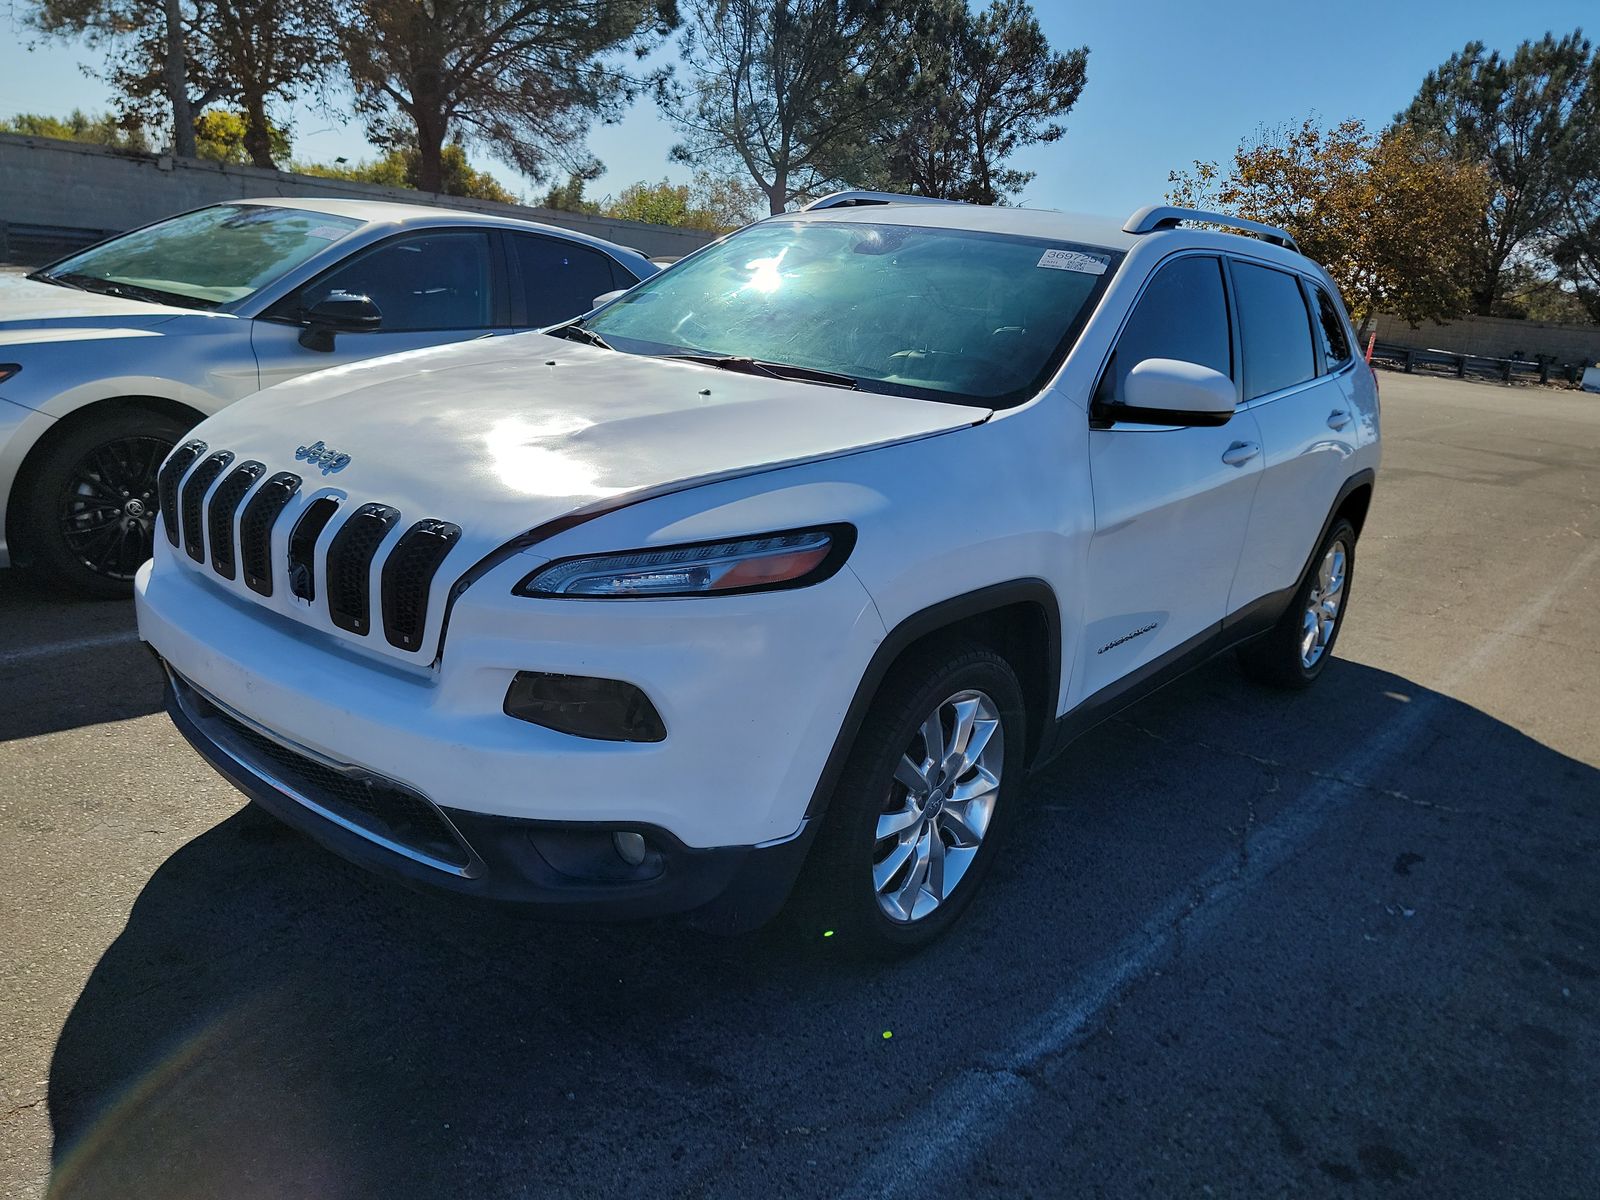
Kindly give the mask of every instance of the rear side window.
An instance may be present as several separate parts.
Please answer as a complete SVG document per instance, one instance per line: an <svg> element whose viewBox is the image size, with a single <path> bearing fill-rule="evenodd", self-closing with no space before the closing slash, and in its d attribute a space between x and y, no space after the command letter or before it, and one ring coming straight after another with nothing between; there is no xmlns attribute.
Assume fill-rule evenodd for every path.
<svg viewBox="0 0 1600 1200"><path fill-rule="evenodd" d="M1338 306L1324 289L1314 285L1312 289L1317 305L1317 328L1321 338L1326 368L1330 372L1337 370L1352 357L1351 349L1344 322Z"/></svg>
<svg viewBox="0 0 1600 1200"><path fill-rule="evenodd" d="M572 242L530 235L517 235L512 238L514 256L518 265L526 311L522 324L541 327L579 316L593 308L595 298L618 287L629 287L636 281L604 254Z"/></svg>
<svg viewBox="0 0 1600 1200"><path fill-rule="evenodd" d="M1307 381L1316 375L1309 316L1298 279L1291 274L1238 261L1233 262L1233 275L1241 325L1245 394L1247 401Z"/></svg>
<svg viewBox="0 0 1600 1200"><path fill-rule="evenodd" d="M1153 358L1172 359L1207 366L1225 375L1231 375L1231 346L1226 299L1219 258L1190 255L1167 264L1160 269L1143 292L1121 335L1096 397L1103 403L1121 402L1127 375L1138 363Z"/></svg>

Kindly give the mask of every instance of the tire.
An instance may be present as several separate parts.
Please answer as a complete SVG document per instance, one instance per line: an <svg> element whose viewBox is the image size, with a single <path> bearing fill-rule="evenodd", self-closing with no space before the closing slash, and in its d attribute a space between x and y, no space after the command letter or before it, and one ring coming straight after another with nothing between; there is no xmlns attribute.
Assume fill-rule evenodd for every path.
<svg viewBox="0 0 1600 1200"><path fill-rule="evenodd" d="M1280 621L1270 632L1240 648L1238 658L1246 674L1258 682L1283 689L1305 689L1317 680L1329 662L1347 610L1353 574L1356 533L1350 521L1339 517L1318 546L1306 576ZM1329 600L1334 604L1331 616L1327 611Z"/></svg>
<svg viewBox="0 0 1600 1200"><path fill-rule="evenodd" d="M987 647L959 642L916 652L891 671L861 726L790 909L806 938L831 930L836 947L865 958L892 956L918 951L944 934L972 902L1016 808L1025 766L1025 712L1021 688L1008 662ZM927 767L926 719L940 714L939 734L950 756L956 751L954 732L958 711L971 713L969 747L994 719L974 767L942 771L937 763L922 775L921 796L914 794L900 760L917 755ZM935 870L946 880L959 863L959 875L935 894ZM878 834L901 818L904 828L880 840ZM966 800L946 799L945 788L963 788ZM920 888L912 879L926 855ZM999 781L990 789L978 766Z"/></svg>
<svg viewBox="0 0 1600 1200"><path fill-rule="evenodd" d="M100 598L127 598L136 568L150 557L157 509L156 470L188 428L173 417L131 407L117 407L82 419L49 445L31 467L23 497L22 534L35 566L57 585L81 595Z"/></svg>

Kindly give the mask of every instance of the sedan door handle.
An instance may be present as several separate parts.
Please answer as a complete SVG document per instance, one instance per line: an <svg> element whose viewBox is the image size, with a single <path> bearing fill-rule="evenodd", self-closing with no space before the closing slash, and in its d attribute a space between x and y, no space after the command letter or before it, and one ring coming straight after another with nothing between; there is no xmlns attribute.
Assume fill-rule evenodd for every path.
<svg viewBox="0 0 1600 1200"><path fill-rule="evenodd" d="M1351 423L1350 414L1344 410L1335 410L1327 417L1327 423L1330 428L1336 431L1341 430Z"/></svg>
<svg viewBox="0 0 1600 1200"><path fill-rule="evenodd" d="M1236 441L1222 454L1222 461L1226 464L1233 466L1242 466L1260 454L1261 448L1259 444L1251 442Z"/></svg>

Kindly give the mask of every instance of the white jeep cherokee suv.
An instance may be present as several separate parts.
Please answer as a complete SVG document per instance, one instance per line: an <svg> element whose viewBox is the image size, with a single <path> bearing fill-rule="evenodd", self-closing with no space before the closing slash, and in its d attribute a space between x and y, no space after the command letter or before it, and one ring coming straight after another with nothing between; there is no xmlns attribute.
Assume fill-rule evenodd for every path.
<svg viewBox="0 0 1600 1200"><path fill-rule="evenodd" d="M1031 770L1108 714L1227 646L1264 680L1304 687L1325 669L1347 605L1354 554L1378 466L1378 397L1330 278L1281 231L1250 225L1254 238L1184 225L1247 225L1216 214L1148 208L1121 224L1046 212L842 195L732 234L565 327L343 366L281 385L204 421L162 467L156 552L135 582L140 630L168 670L170 715L203 756L251 798L340 853L370 867L463 892L609 916L692 911L703 925L746 929L772 916L793 890L824 926L874 949L919 946L954 922L977 889Z"/></svg>

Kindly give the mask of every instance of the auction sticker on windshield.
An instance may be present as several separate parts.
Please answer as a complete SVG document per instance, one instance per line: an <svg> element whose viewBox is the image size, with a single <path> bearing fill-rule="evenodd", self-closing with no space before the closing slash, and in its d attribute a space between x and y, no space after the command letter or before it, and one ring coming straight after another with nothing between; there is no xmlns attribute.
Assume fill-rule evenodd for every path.
<svg viewBox="0 0 1600 1200"><path fill-rule="evenodd" d="M1110 260L1104 256L1063 249L1050 249L1045 251L1036 266L1044 268L1072 271L1097 275L1105 274Z"/></svg>

